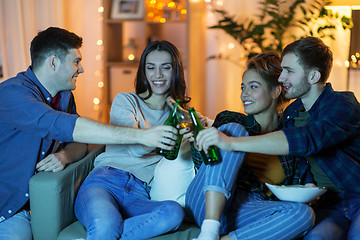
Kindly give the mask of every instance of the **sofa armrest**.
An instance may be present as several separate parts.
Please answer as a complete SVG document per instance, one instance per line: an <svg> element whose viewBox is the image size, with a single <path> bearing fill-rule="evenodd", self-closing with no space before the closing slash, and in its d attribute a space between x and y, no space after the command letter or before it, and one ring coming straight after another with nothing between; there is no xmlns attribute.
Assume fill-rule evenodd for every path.
<svg viewBox="0 0 360 240"><path fill-rule="evenodd" d="M76 219L73 209L76 195L80 186L93 167L93 162L97 155L104 151L105 146L101 145L95 145L84 158L74 163L69 165L63 170L55 173L51 172L39 172L30 179L29 186L30 199L31 217L31 224L34 240L42 240L56 239L60 231L67 226L75 221Z"/></svg>

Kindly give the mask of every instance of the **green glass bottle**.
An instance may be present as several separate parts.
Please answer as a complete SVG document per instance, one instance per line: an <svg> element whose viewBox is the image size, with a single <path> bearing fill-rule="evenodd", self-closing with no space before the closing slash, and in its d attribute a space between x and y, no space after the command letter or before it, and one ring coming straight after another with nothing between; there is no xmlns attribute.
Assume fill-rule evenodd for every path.
<svg viewBox="0 0 360 240"><path fill-rule="evenodd" d="M219 148L216 146L210 146L208 149L208 153L206 154L204 150L201 150L200 153L203 159L204 164L214 165L220 163L222 160ZM188 109L193 125L193 130L195 141L197 136L198 132L204 129L204 127L198 117L194 108L190 108Z"/></svg>
<svg viewBox="0 0 360 240"><path fill-rule="evenodd" d="M164 156L165 158L169 160L173 160L177 158L180 147L182 140L183 135L178 134L175 146L174 146L173 150L167 150L159 148L156 148L155 152L160 155ZM178 119L176 115L179 104L180 106L181 101L178 99L177 99L173 110L170 114L166 121L165 120L164 125L166 125L176 127L178 123Z"/></svg>

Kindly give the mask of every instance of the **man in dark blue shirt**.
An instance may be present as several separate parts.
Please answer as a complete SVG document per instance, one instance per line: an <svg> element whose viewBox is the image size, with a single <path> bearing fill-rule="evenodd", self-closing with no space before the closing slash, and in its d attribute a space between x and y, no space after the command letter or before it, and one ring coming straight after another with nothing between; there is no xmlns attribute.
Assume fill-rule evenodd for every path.
<svg viewBox="0 0 360 240"><path fill-rule="evenodd" d="M51 171L55 172L64 169L66 165L76 161L83 157L87 150L86 143L103 144L128 144L139 143L149 147L158 147L170 150L169 144L175 144L177 130L169 126L158 126L146 129L139 129L107 125L81 117L77 114L73 95L71 91L75 89L77 77L84 71L81 64L81 54L79 49L82 45L82 38L64 29L51 27L39 33L31 42L31 66L25 71L12 78L0 83L0 225L0 239L32 239L28 202L29 198L29 180L36 171Z"/></svg>
<svg viewBox="0 0 360 240"><path fill-rule="evenodd" d="M283 83L286 98L297 99L287 107L283 115L283 125L282 130L263 135L238 138L227 137L215 128L211 128L200 132L197 137L198 144L201 149L207 149L210 145L215 145L226 151L239 151L278 155L283 155L282 159L284 172L293 174L292 181L286 184L303 184L312 182L321 187L326 187L328 191L314 206L316 221L314 228L304 239L359 239L360 233L360 113L360 105L352 92L337 92L333 90L330 83L326 83L332 68L333 59L331 50L319 38L307 37L294 42L285 47L282 53L282 73L278 80ZM289 163L287 168L285 162Z"/></svg>

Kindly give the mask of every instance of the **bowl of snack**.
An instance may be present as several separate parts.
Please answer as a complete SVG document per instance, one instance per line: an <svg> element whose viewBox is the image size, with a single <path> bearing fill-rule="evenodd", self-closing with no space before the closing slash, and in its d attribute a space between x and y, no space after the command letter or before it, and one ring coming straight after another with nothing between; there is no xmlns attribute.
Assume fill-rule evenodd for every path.
<svg viewBox="0 0 360 240"><path fill-rule="evenodd" d="M288 186L283 185L279 186L280 185L274 185L266 183L265 182L266 185L277 198L283 201L289 201L307 203L314 201L317 198L324 194L327 190L326 188L313 186L295 185L286 185Z"/></svg>

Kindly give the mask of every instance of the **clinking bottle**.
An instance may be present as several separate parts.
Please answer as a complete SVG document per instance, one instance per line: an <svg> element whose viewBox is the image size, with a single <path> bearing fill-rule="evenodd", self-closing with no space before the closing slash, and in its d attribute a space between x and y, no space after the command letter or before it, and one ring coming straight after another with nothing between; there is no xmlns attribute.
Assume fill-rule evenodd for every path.
<svg viewBox="0 0 360 240"><path fill-rule="evenodd" d="M173 149L174 150L167 150L159 148L156 148L155 152L160 155L164 156L165 158L169 160L173 160L177 158L180 147L182 141L182 137L184 137L178 133L176 143ZM177 100L173 110L170 114L166 121L165 120L164 125L166 125L176 127L178 123L177 113L178 107L181 103L181 102L178 98Z"/></svg>
<svg viewBox="0 0 360 240"><path fill-rule="evenodd" d="M200 153L202 157L204 164L214 165L220 163L222 160L219 148L216 146L210 146L208 149L208 153L206 154L204 150L201 150ZM196 142L197 133L198 135L199 131L203 130L204 128L201 122L198 117L194 108L190 108L188 109L193 125L193 131L195 140Z"/></svg>

